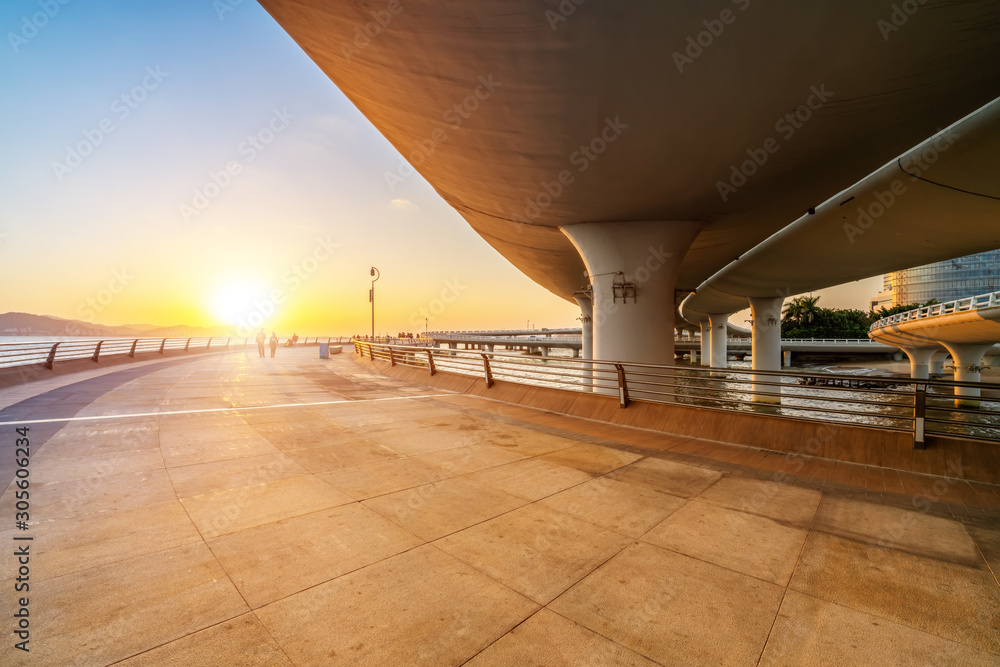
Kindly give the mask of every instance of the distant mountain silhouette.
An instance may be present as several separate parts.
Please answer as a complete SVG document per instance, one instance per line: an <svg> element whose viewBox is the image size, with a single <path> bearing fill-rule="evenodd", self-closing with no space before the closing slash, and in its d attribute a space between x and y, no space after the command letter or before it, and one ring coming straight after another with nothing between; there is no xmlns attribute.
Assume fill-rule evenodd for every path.
<svg viewBox="0 0 1000 667"><path fill-rule="evenodd" d="M0 335L61 336L158 337L181 337L226 336L232 334L226 327L195 327L187 325L177 325L165 327L155 325L133 324L122 326L105 325L49 316L12 312L0 314Z"/></svg>

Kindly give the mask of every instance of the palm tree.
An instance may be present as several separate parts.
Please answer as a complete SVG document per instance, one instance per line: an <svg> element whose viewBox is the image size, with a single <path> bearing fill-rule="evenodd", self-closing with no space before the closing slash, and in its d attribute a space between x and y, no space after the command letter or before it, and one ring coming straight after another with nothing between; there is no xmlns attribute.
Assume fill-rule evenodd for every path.
<svg viewBox="0 0 1000 667"><path fill-rule="evenodd" d="M820 297L802 296L793 299L786 305L783 314L784 321L791 321L801 326L804 323L812 323L818 310L817 303Z"/></svg>

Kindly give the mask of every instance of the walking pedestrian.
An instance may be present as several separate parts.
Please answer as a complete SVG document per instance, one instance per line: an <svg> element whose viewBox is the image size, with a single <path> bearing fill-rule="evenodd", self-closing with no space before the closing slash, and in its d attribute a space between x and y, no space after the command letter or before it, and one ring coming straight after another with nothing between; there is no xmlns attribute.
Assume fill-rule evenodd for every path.
<svg viewBox="0 0 1000 667"><path fill-rule="evenodd" d="M279 342L275 332L272 332L269 342L270 349L270 353L271 359L275 357L277 347Z"/></svg>
<svg viewBox="0 0 1000 667"><path fill-rule="evenodd" d="M263 329L261 329L256 336L255 340L257 345L260 359L265 357L265 345L267 338L265 333Z"/></svg>

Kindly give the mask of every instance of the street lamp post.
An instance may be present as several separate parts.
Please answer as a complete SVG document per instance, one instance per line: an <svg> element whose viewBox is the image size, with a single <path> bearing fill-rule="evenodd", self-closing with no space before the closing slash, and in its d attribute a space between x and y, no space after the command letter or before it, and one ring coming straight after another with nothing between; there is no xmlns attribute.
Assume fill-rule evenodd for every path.
<svg viewBox="0 0 1000 667"><path fill-rule="evenodd" d="M373 341L375 337L375 295L374 284L380 277L380 271L375 267L371 267L370 274L374 278L371 282L371 287L369 295L369 299L371 303L371 319L372 323L371 328L371 337Z"/></svg>

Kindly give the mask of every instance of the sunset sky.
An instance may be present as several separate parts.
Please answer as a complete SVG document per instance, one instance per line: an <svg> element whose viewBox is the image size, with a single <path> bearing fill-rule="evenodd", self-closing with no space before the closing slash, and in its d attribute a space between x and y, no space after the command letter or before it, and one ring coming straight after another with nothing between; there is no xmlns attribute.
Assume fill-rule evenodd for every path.
<svg viewBox="0 0 1000 667"><path fill-rule="evenodd" d="M349 334L369 330L369 267L378 266L377 331L423 330L426 316L431 329L577 325L578 309L531 282L492 249L417 174L391 190L383 174L398 169L401 157L256 2L177 0L164 3L95 1L5 0L0 7L4 44L0 49L0 127L2 199L0 203L0 312L19 311L112 324L205 325L253 323L255 311L270 315L266 326L283 334ZM882 287L880 277L827 292L820 305L861 307Z"/></svg>

